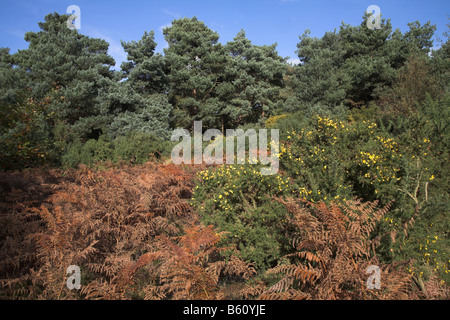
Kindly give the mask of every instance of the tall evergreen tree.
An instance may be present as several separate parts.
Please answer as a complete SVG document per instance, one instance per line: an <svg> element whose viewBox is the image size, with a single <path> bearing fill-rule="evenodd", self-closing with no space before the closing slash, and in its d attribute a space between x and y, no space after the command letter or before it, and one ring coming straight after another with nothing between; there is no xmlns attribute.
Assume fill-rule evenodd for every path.
<svg viewBox="0 0 450 320"><path fill-rule="evenodd" d="M154 40L154 31L149 32L145 32L140 40L128 42L122 41L122 45L127 55L127 61L123 62L121 67L123 76L126 80L115 84L116 89L110 93L110 99L115 102L117 112L114 119L109 126L109 133L114 137L127 135L133 132L147 133L152 134L164 140L170 138L169 133L169 117L173 107L168 102L167 97L168 83L166 65L164 57L159 54L154 54L157 44Z"/></svg>
<svg viewBox="0 0 450 320"><path fill-rule="evenodd" d="M398 70L405 64L409 56L415 52L428 53L432 45L432 38L435 27L428 22L422 26L417 22L408 24L411 29L403 35L398 29L393 32L390 20L382 19L380 29L374 30L367 28L367 21L369 15L365 13L360 26L353 26L343 23L338 31L328 32L321 38L310 38L308 29L300 38L297 53L302 63L297 67L297 80L295 84L299 104L298 108L308 108L318 103L333 107L341 104L345 104L350 107L361 107L379 98L383 93L396 79Z"/></svg>
<svg viewBox="0 0 450 320"><path fill-rule="evenodd" d="M444 89L445 92L450 94L450 23L449 23L446 30L443 35L446 39L446 41L442 43L440 47L432 52L432 56L433 58L431 62L431 66L433 73L437 76L439 81L440 87Z"/></svg>
<svg viewBox="0 0 450 320"><path fill-rule="evenodd" d="M279 56L276 50L277 44L260 46L254 45L246 37L245 31L241 30L237 35L232 42L228 42L226 46L227 52L230 57L230 62L225 70L227 82L231 85L228 91L233 95L227 98L228 102L226 115L229 121L234 125L238 125L250 122L254 123L270 115L277 105L280 100L280 90L284 85L283 77L287 70L286 59Z"/></svg>
<svg viewBox="0 0 450 320"><path fill-rule="evenodd" d="M223 72L227 59L223 46L218 41L219 35L210 29L202 22L193 17L192 19L186 18L174 20L171 26L164 29L163 33L169 46L164 51L170 71L169 75L170 85L170 102L174 105L173 126L189 128L193 125L193 121L201 119L206 127L216 127L221 125L222 113L224 106L217 98L216 91L220 83L224 81Z"/></svg>
<svg viewBox="0 0 450 320"><path fill-rule="evenodd" d="M224 46L218 43L219 35L208 28L194 17L175 20L170 27L165 29L164 33L169 46L165 51L165 55L170 71L170 97L174 107L174 122L177 126L190 127L193 121L201 119L206 127L224 128L231 128L248 123L254 123L269 115L280 101L280 90L283 86L283 77L286 71L285 59L281 58L276 52L276 44L269 46L255 46L246 37L244 31L239 32L235 39Z"/></svg>
<svg viewBox="0 0 450 320"><path fill-rule="evenodd" d="M320 102L321 103L330 106L334 106L338 105L344 101L349 84L348 76L343 72L342 67L345 51L342 44L340 35L336 31L328 32L321 38L314 38L310 37L310 30L306 30L300 38L300 41L297 46L297 54L300 60L300 65L295 68L297 77L296 81L293 82L297 93L297 98L300 103L299 109L305 109Z"/></svg>
<svg viewBox="0 0 450 320"><path fill-rule="evenodd" d="M140 41L121 42L125 52L127 53L127 61L123 62L121 67L123 74L127 79L131 86L140 93L148 94L159 93L165 93L168 89L168 85L166 61L161 54L155 54L155 51L157 44L154 39L154 31L148 32L146 31Z"/></svg>
<svg viewBox="0 0 450 320"><path fill-rule="evenodd" d="M3 106L3 108L6 108L6 105L12 105L16 103L21 99L21 95L26 88L24 83L25 73L24 71L14 67L13 57L10 53L10 48L0 48L0 102Z"/></svg>
<svg viewBox="0 0 450 320"><path fill-rule="evenodd" d="M75 130L79 136L90 137L95 137L99 135L101 130L110 119L109 115L108 104L102 96L103 90L113 83L114 75L110 68L115 64L114 59L108 55L109 44L104 40L92 38L81 34L76 30L67 28L67 20L69 16L55 13L45 16L45 22L39 22L40 32L26 32L25 39L29 44L28 49L20 50L14 56L14 63L27 74L27 84L32 90L32 94L35 99L42 99L49 93L52 88L58 88L58 93L62 98L58 103L54 103L50 108L59 119L65 122Z"/></svg>

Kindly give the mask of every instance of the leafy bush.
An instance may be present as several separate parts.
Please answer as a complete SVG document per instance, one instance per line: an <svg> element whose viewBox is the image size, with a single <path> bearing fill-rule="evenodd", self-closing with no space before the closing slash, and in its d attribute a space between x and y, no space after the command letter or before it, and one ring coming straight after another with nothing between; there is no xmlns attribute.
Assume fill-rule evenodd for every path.
<svg viewBox="0 0 450 320"><path fill-rule="evenodd" d="M281 120L276 124L282 131L282 142L280 146L280 166L293 181L293 188L298 192L298 196L313 202L345 201L357 197L369 201L379 200L384 205L393 200L392 208L375 232L383 240L378 248L382 261L403 261L411 259L415 261L412 271L418 279L429 270L439 274L441 281L449 282L448 252L449 242L448 231L449 193L445 177L448 170L448 140L448 123L441 117L449 112L446 98L439 100L428 99L423 105L418 106L419 113L390 120L389 125L385 122L363 120L355 122L349 122L318 115L309 120L302 119L303 126L298 130L293 130L295 123L286 119ZM425 243L435 240L433 252L424 252Z"/></svg>
<svg viewBox="0 0 450 320"><path fill-rule="evenodd" d="M116 163L123 161L137 164L141 164L153 159L158 159L169 156L173 145L173 143L166 141L162 141L150 134L144 133L131 133L126 136L120 136L113 140L104 134L97 140L91 139L83 143L80 141L76 141L68 146L66 152L62 157L62 164L67 167L75 167L80 164L89 165L99 162L111 162Z"/></svg>
<svg viewBox="0 0 450 320"><path fill-rule="evenodd" d="M98 140L92 139L89 140L84 143L80 141L76 141L68 146L66 153L62 157L62 164L67 167L75 167L81 164L87 165L91 165L98 162L110 160L113 158L114 151L112 143L107 136L102 135Z"/></svg>
<svg viewBox="0 0 450 320"><path fill-rule="evenodd" d="M169 141L162 141L151 134L143 133L131 133L126 136L117 137L114 141L114 160L119 161L119 160L128 161L141 164L153 159L159 159L170 156L171 151L174 144Z"/></svg>
<svg viewBox="0 0 450 320"><path fill-rule="evenodd" d="M260 165L250 165L227 165L202 171L197 174L200 180L194 189L192 204L197 211L203 223L213 225L220 230L226 233L220 244L225 247L237 247L240 251L238 256L246 261L254 262L257 268L263 269L275 265L278 259L289 250L289 243L285 236L285 225L288 214L281 204L273 201L272 197L286 195L291 193L288 179L280 175L266 176L260 174Z"/></svg>
<svg viewBox="0 0 450 320"><path fill-rule="evenodd" d="M265 124L266 128L273 128L276 122L289 116L288 114L281 114L283 115L272 116L268 118L265 122Z"/></svg>
<svg viewBox="0 0 450 320"><path fill-rule="evenodd" d="M0 158L0 169L21 169L55 161L57 151L51 136L50 116L47 113L47 107L50 102L50 98L43 99L42 101L37 101L30 97L28 93L18 95L18 102L14 104L10 104L1 102L0 109L0 152L2 156Z"/></svg>

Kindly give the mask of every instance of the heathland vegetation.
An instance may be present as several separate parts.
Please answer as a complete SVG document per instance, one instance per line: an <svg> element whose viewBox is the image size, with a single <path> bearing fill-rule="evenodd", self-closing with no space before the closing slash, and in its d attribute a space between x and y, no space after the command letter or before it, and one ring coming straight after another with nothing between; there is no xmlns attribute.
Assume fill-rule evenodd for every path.
<svg viewBox="0 0 450 320"><path fill-rule="evenodd" d="M276 45L253 45L242 29L230 43L219 43L219 35L195 17L174 20L163 32L168 45L163 54L157 53L154 32L147 30L139 41L121 42L128 57L119 70L113 70L114 60L108 53L108 43L66 27L68 16L52 13L39 23L40 31L24 34L29 47L11 55L9 48L0 48L0 294L2 299L448 299L450 279L449 131L450 111L450 42L433 43L436 28L430 23L410 22L408 31L393 30L390 20L381 20L381 29L373 30L366 27L367 14L357 26L344 24L320 38L311 37L308 29L300 36L296 51L301 64L293 66L276 52ZM172 133L175 128L193 129L194 121L202 121L204 129L279 129L279 173L272 175L261 175L260 164L178 165L171 163ZM66 286L68 265L81 267L81 289L71 290ZM373 264L381 268L381 289L368 289L366 269Z"/></svg>

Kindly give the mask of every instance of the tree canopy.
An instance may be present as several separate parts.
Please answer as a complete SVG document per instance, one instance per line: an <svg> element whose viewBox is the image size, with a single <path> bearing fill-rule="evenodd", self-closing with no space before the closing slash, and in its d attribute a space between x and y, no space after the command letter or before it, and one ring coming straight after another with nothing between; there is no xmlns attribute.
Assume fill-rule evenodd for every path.
<svg viewBox="0 0 450 320"><path fill-rule="evenodd" d="M112 139L136 133L149 134L164 140L169 139L171 130L181 127L192 131L194 121L202 120L204 128L232 129L248 126L264 126L267 119L287 113L302 112L307 115L316 110L361 110L375 107L384 112L396 110L404 113L416 109L415 103L425 101L426 95L438 96L448 83L448 41L431 54L436 27L429 22L422 24L418 21L409 23L409 31L394 30L389 19L381 19L381 28L373 31L366 26L368 14L364 14L360 25L352 26L344 23L337 29L327 32L320 38L310 36L311 32L307 30L300 36L296 51L301 64L294 66L289 65L286 57L279 56L276 43L268 45L254 45L242 29L231 42L221 43L219 34L212 30L196 17L176 19L162 31L168 45L161 54L156 52L155 30L145 31L140 40L121 43L128 56L119 70L112 70L115 61L108 53L109 43L104 40L87 36L74 29L67 28L68 15L61 15L55 12L46 16L43 22L39 22L40 31L24 34L29 47L11 55L8 48L0 48L0 87L4 133L22 120L16 112L10 112L18 105L40 105L32 113L40 128L45 128L49 149L57 141L58 148L76 141L85 141L105 135ZM418 77L423 80L420 84L413 81ZM411 81L417 86L411 87Z"/></svg>

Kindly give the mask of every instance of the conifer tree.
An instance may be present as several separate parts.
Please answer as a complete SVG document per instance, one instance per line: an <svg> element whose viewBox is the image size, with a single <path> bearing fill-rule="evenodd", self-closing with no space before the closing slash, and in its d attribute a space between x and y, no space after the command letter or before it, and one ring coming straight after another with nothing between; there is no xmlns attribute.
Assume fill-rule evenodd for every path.
<svg viewBox="0 0 450 320"><path fill-rule="evenodd" d="M377 100L387 88L391 86L395 80L398 72L404 65L410 55L415 53L428 54L432 45L432 38L435 27L428 22L422 26L418 21L407 25L411 28L403 34L398 29L393 32L390 19L381 19L381 24L379 29L372 30L367 27L367 20L370 16L365 12L360 26L353 26L343 23L338 31L328 32L321 38L311 38L309 29L300 38L297 53L302 63L297 67L297 79L295 86L299 103L298 109L310 108L319 102L333 108L343 103L352 108L366 106L372 101Z"/></svg>
<svg viewBox="0 0 450 320"><path fill-rule="evenodd" d="M227 51L230 57L230 62L226 69L227 80L232 86L232 96L228 97L229 104L226 115L231 123L235 125L258 122L262 118L268 117L275 108L280 99L280 89L284 86L283 77L287 71L286 60L278 55L276 48L277 44L260 46L254 45L246 37L245 31L241 30L237 35L232 42L228 42L226 46Z"/></svg>
<svg viewBox="0 0 450 320"><path fill-rule="evenodd" d="M219 35L208 27L194 16L192 19L186 18L174 20L171 26L164 29L163 33L169 46L164 51L170 72L169 74L170 88L169 94L170 102L174 105L174 109L172 122L174 127L191 128L194 120L202 120L205 127L215 127L220 126L224 105L217 97L216 91L219 85L224 82L223 73L227 60L223 46L218 41Z"/></svg>
<svg viewBox="0 0 450 320"><path fill-rule="evenodd" d="M42 99L53 89L58 88L58 94L61 98L58 103L53 104L50 109L60 120L65 122L75 130L80 137L97 137L108 120L108 104L102 96L104 90L113 83L114 75L110 68L115 64L114 59L107 54L109 45L105 40L93 38L80 34L76 29L68 29L67 24L68 15L60 15L56 12L46 16L45 21L39 23L40 31L36 32L27 32L24 39L30 44L27 49L18 51L13 58L15 64L27 74L26 83L32 90L32 96L36 99Z"/></svg>
<svg viewBox="0 0 450 320"><path fill-rule="evenodd" d="M131 86L140 93L146 94L163 93L168 90L168 85L166 61L161 54L155 54L155 51L157 44L154 39L154 31L149 32L145 31L140 41L121 42L125 52L127 52L127 61L122 63L121 67L123 74L127 79Z"/></svg>
<svg viewBox="0 0 450 320"><path fill-rule="evenodd" d="M0 102L6 109L6 105L11 105L18 102L20 99L20 94L25 88L23 80L25 73L18 69L14 68L13 55L10 54L10 48L0 48Z"/></svg>
<svg viewBox="0 0 450 320"><path fill-rule="evenodd" d="M121 67L123 76L126 77L126 81L116 84L117 89L109 94L116 102L116 108L117 112L114 119L109 127L109 132L113 137L122 136L135 132L152 134L157 137L164 140L170 138L169 131L169 118L172 108L168 101L167 95L168 85L166 62L163 56L159 54L154 54L157 44L154 40L154 31L149 32L145 31L140 41L122 42L122 46L127 54L127 61L123 62Z"/></svg>

